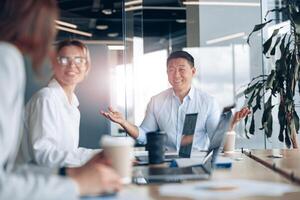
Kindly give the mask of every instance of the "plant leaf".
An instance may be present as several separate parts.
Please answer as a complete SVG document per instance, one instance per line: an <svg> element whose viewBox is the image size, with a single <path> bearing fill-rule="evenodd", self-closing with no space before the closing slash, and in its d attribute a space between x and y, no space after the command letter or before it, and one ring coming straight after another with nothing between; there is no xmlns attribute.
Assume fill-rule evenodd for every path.
<svg viewBox="0 0 300 200"><path fill-rule="evenodd" d="M279 48L280 48L280 52L283 53L285 48L285 42L287 34L288 33L285 33L281 41ZM282 55L281 54L281 56L282 56Z"/></svg>
<svg viewBox="0 0 300 200"><path fill-rule="evenodd" d="M299 127L299 116L298 116L296 111L294 111L293 113L293 117L295 126L295 128L298 135Z"/></svg>
<svg viewBox="0 0 300 200"><path fill-rule="evenodd" d="M244 120L245 124L246 125L247 125L248 119L248 115L247 115Z"/></svg>
<svg viewBox="0 0 300 200"><path fill-rule="evenodd" d="M291 146L290 134L290 130L288 126L285 130L286 130L285 135L285 143L288 148L292 147Z"/></svg>
<svg viewBox="0 0 300 200"><path fill-rule="evenodd" d="M291 11L290 20L292 24L295 28L295 32L298 34L300 34L300 17L299 6L299 1L297 2L296 0L295 4L297 4L298 2L298 5L291 5L291 9L292 7Z"/></svg>
<svg viewBox="0 0 300 200"><path fill-rule="evenodd" d="M276 70L271 70L271 72L267 79L266 84L266 89L272 89L273 82L275 78L275 74L276 76L275 71Z"/></svg>
<svg viewBox="0 0 300 200"><path fill-rule="evenodd" d="M274 56L276 52L276 48L279 43L281 39L281 37L277 37L276 41L270 53L270 55Z"/></svg>
<svg viewBox="0 0 300 200"><path fill-rule="evenodd" d="M261 122L262 126L261 130L262 129L264 129L267 137L271 137L272 133L272 127L273 123L272 110L274 106L272 106L272 96L271 94L267 102L265 103L264 110Z"/></svg>
<svg viewBox="0 0 300 200"><path fill-rule="evenodd" d="M253 135L254 135L255 129L255 124L254 115L253 115L250 126L249 131L250 134Z"/></svg>
<svg viewBox="0 0 300 200"><path fill-rule="evenodd" d="M268 138L270 138L272 135L273 128L272 130L273 125L273 121L272 112L270 112L268 117L267 124L266 125L267 129L265 129L265 133Z"/></svg>
<svg viewBox="0 0 300 200"><path fill-rule="evenodd" d="M255 32L261 30L264 26L274 20L269 20L269 21L259 24L255 25L253 29L249 35L247 39L247 42L250 46L249 42L250 36Z"/></svg>
<svg viewBox="0 0 300 200"><path fill-rule="evenodd" d="M264 18L264 20L266 20L266 16L267 17L269 13L274 12L283 12L283 11L288 9L288 7L283 7L281 8L277 8L269 10L267 12Z"/></svg>
<svg viewBox="0 0 300 200"><path fill-rule="evenodd" d="M257 109L261 110L261 100L262 96L258 94L256 98L256 104L253 108L253 112L254 114L257 110Z"/></svg>
<svg viewBox="0 0 300 200"><path fill-rule="evenodd" d="M284 141L284 133L283 135L284 128L280 127L280 129L278 137L279 141L282 142Z"/></svg>
<svg viewBox="0 0 300 200"><path fill-rule="evenodd" d="M295 81L297 81L299 77L299 72L300 62L297 61L297 53L294 52L292 58L292 65L294 68L294 73L293 73Z"/></svg>
<svg viewBox="0 0 300 200"><path fill-rule="evenodd" d="M279 141L283 142L284 140L284 133L283 135L285 128L286 123L285 112L284 104L285 103L281 102L278 109L278 119L280 127L279 133L278 137Z"/></svg>
<svg viewBox="0 0 300 200"><path fill-rule="evenodd" d="M255 95L256 92L254 90L251 96L248 101L248 104L247 102L248 107L252 107L252 103L254 99Z"/></svg>
<svg viewBox="0 0 300 200"><path fill-rule="evenodd" d="M254 90L255 90L258 83L259 82L256 83L249 87L248 86L244 92L245 96L246 95L250 93Z"/></svg>
<svg viewBox="0 0 300 200"><path fill-rule="evenodd" d="M244 128L244 132L246 133L247 132L247 128L246 128L248 120L248 116L246 116L244 120L245 125Z"/></svg>
<svg viewBox="0 0 300 200"><path fill-rule="evenodd" d="M266 54L269 50L271 46L273 37L277 35L279 31L282 27L279 28L274 30L271 36L263 45L263 54Z"/></svg>

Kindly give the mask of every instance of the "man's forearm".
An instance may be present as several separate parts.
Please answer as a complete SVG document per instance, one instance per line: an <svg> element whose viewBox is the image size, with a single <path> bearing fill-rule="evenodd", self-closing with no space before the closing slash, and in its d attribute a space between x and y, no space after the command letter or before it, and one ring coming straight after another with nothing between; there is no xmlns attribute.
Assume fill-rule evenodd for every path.
<svg viewBox="0 0 300 200"><path fill-rule="evenodd" d="M139 136L139 131L137 127L137 126L134 125L127 121L123 122L125 123L120 124L125 130L129 135L135 139Z"/></svg>

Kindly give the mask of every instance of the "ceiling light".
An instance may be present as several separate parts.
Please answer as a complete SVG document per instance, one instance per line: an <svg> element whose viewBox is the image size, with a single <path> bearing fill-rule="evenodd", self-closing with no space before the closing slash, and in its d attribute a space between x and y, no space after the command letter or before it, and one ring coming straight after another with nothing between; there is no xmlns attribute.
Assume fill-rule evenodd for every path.
<svg viewBox="0 0 300 200"><path fill-rule="evenodd" d="M110 37L116 37L120 34L116 32L112 32L114 33L109 33L107 34L109 38Z"/></svg>
<svg viewBox="0 0 300 200"><path fill-rule="evenodd" d="M125 7L135 5L141 5L143 1L141 0L131 0L133 1L129 1L125 2Z"/></svg>
<svg viewBox="0 0 300 200"><path fill-rule="evenodd" d="M176 22L179 23L186 23L186 19L176 19Z"/></svg>
<svg viewBox="0 0 300 200"><path fill-rule="evenodd" d="M71 28L76 29L77 27L77 25L66 22L59 20L55 20L55 22L59 25L65 26Z"/></svg>
<svg viewBox="0 0 300 200"><path fill-rule="evenodd" d="M112 10L110 9L104 9L103 8L102 13L106 15L111 15L112 14Z"/></svg>
<svg viewBox="0 0 300 200"><path fill-rule="evenodd" d="M73 33L89 37L92 37L92 34L87 32L76 30L69 28L60 26L56 26L57 29L64 31Z"/></svg>
<svg viewBox="0 0 300 200"><path fill-rule="evenodd" d="M108 25L98 25L97 24L96 29L100 30L104 30L108 29Z"/></svg>
<svg viewBox="0 0 300 200"><path fill-rule="evenodd" d="M143 6L132 6L130 7L125 7L125 12L138 10L142 10L143 8Z"/></svg>
<svg viewBox="0 0 300 200"><path fill-rule="evenodd" d="M131 11L142 10L186 10L186 8L184 7L167 6L145 6L139 5L141 6L137 6L125 7L125 12Z"/></svg>
<svg viewBox="0 0 300 200"><path fill-rule="evenodd" d="M260 7L260 3L246 2L231 2L215 1L197 1L193 0L195 1L184 1L183 4L186 5L197 5L214 6L233 6L250 7Z"/></svg>
<svg viewBox="0 0 300 200"><path fill-rule="evenodd" d="M109 45L107 46L109 50L125 50L125 46L123 45Z"/></svg>
<svg viewBox="0 0 300 200"><path fill-rule="evenodd" d="M214 39L206 41L206 44L212 44L225 41L241 37L245 36L245 32L239 32L241 33L237 33L229 35L222 37L221 37Z"/></svg>

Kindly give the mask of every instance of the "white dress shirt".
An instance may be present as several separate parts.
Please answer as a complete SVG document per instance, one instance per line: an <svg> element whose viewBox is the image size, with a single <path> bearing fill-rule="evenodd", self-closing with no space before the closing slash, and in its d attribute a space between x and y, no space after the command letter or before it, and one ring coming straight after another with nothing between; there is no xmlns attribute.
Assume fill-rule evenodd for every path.
<svg viewBox="0 0 300 200"><path fill-rule="evenodd" d="M206 150L209 145L209 139L208 134L214 131L217 126L221 112L217 102L214 98L198 89L197 89L192 86L187 96L185 96L181 104L180 99L175 94L172 88L170 88L151 98L151 99L148 105L145 117L139 128L139 135L137 139L140 143L146 143L146 133L152 131L160 130L166 132L167 136L167 141L166 146L169 151L179 150L181 139L185 116L185 114L192 113L198 113L198 114L193 143L193 150Z"/></svg>
<svg viewBox="0 0 300 200"><path fill-rule="evenodd" d="M80 112L78 109L79 103L75 94L73 92L72 102L70 103L63 89L55 79L52 79L48 85L48 87L43 88L34 95L26 105L25 114L25 132L26 136L23 141L22 148L25 161L32 161L40 165L51 167L66 166L79 166L83 164L93 156L93 155L100 150L95 150L83 148L79 148L79 136Z"/></svg>
<svg viewBox="0 0 300 200"><path fill-rule="evenodd" d="M17 172L13 170L19 167L15 165L16 152L18 151L18 144L22 137L21 130L21 121L24 103L25 85L25 76L23 56L16 47L8 43L0 42L0 92L1 96L0 101L0 179L0 200L6 200L10 199L19 200L31 200L66 199L77 199L79 192L75 183L70 178L63 178L53 175L51 176L39 173L30 168Z"/></svg>

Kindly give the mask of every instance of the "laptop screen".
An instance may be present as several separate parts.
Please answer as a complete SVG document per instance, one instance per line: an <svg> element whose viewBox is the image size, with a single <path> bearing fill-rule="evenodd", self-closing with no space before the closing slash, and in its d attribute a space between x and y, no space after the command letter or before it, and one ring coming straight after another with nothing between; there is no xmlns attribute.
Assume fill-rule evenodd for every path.
<svg viewBox="0 0 300 200"><path fill-rule="evenodd" d="M197 119L198 113L193 113L189 114L186 114L185 117L184 124L183 128L181 141L180 145L179 154L180 157L189 158L191 154L192 149L193 141L195 130Z"/></svg>
<svg viewBox="0 0 300 200"><path fill-rule="evenodd" d="M208 149L208 153L209 152L213 151L212 162L214 162L217 156L218 152L222 146L224 139L226 134L225 134L228 130L230 123L231 118L232 116L232 112L230 109L224 108L223 113L221 114L219 122L217 127L213 133L209 135L211 136L209 137L210 141L210 144Z"/></svg>

